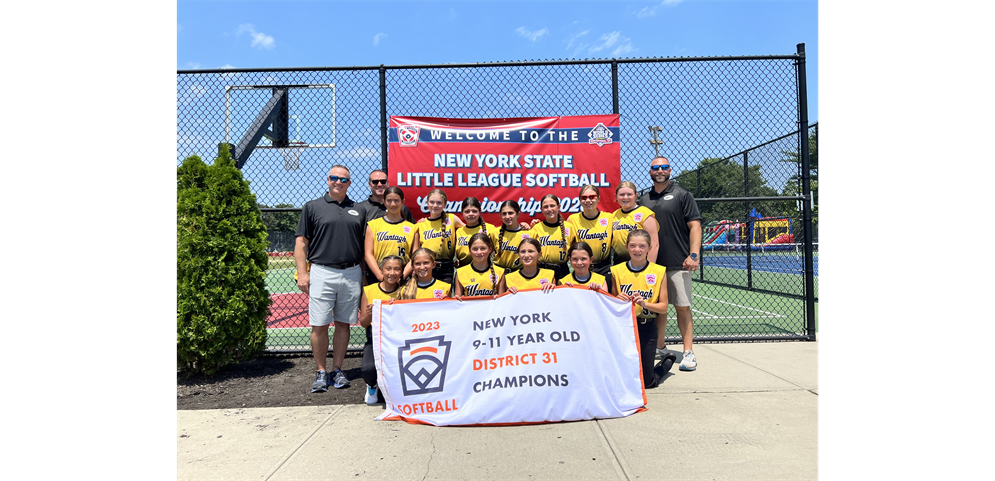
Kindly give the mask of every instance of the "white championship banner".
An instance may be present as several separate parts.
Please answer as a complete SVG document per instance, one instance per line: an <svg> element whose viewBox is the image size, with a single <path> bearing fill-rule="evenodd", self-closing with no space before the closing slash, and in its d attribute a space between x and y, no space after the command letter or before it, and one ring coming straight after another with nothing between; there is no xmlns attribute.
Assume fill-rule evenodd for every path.
<svg viewBox="0 0 995 481"><path fill-rule="evenodd" d="M392 304L374 300L373 317L373 344L379 384L388 409L376 419L435 425L504 425L624 417L643 410L646 402L632 304L586 288L559 286L549 294L532 289L491 299L487 298L396 301Z"/></svg>

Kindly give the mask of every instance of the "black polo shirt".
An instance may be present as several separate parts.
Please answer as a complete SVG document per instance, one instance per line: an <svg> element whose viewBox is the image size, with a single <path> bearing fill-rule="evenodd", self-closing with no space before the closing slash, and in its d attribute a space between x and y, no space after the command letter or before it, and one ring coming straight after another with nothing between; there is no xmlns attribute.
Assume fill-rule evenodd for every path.
<svg viewBox="0 0 995 481"><path fill-rule="evenodd" d="M652 189L640 197L638 203L652 210L659 225L659 249L656 263L662 265L671 270L683 270L683 263L690 253L690 230L686 223L695 220L701 221L701 215L693 196L688 190L672 182L659 194Z"/></svg>
<svg viewBox="0 0 995 481"><path fill-rule="evenodd" d="M355 203L347 197L340 203L335 201L326 193L323 197L307 202L303 207L296 234L310 240L306 259L315 264L327 265L332 264L358 264L362 262L364 254L364 241L367 213L364 205Z"/></svg>
<svg viewBox="0 0 995 481"><path fill-rule="evenodd" d="M387 211L385 204L373 200L372 196L369 196L368 199L360 203L362 205L367 208L367 216L366 221L367 223L375 219L385 216ZM401 215L404 220L414 223L413 217L407 206L402 204L401 211Z"/></svg>

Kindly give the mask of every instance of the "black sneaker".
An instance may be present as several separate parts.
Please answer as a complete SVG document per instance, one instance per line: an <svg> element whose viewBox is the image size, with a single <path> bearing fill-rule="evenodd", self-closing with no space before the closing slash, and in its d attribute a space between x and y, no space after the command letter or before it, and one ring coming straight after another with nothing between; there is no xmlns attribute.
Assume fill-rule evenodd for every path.
<svg viewBox="0 0 995 481"><path fill-rule="evenodd" d="M312 393L321 392L327 392L327 383L326 381L327 373L322 372L318 371L314 380L311 391Z"/></svg>

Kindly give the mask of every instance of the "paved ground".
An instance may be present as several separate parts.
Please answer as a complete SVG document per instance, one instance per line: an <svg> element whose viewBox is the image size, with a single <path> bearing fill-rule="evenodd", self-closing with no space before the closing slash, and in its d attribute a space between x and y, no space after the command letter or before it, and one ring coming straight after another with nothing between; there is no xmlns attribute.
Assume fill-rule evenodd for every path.
<svg viewBox="0 0 995 481"><path fill-rule="evenodd" d="M434 427L372 420L384 410L380 406L352 405L177 411L177 480L399 479L404 480L443 479L646 479L764 479L800 480L817 478L817 424L818 416L817 343L794 343L705 344L694 347L700 368L692 373L673 371L659 388L647 391L649 410L626 418L516 427Z"/></svg>

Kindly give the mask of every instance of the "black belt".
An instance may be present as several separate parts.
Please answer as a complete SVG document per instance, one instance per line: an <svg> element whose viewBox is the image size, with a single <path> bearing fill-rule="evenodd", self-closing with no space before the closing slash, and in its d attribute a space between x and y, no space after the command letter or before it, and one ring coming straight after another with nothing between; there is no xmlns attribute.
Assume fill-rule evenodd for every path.
<svg viewBox="0 0 995 481"><path fill-rule="evenodd" d="M358 263L350 263L328 264L322 264L314 263L320 266L329 268L338 269L347 269L352 267L358 265Z"/></svg>

